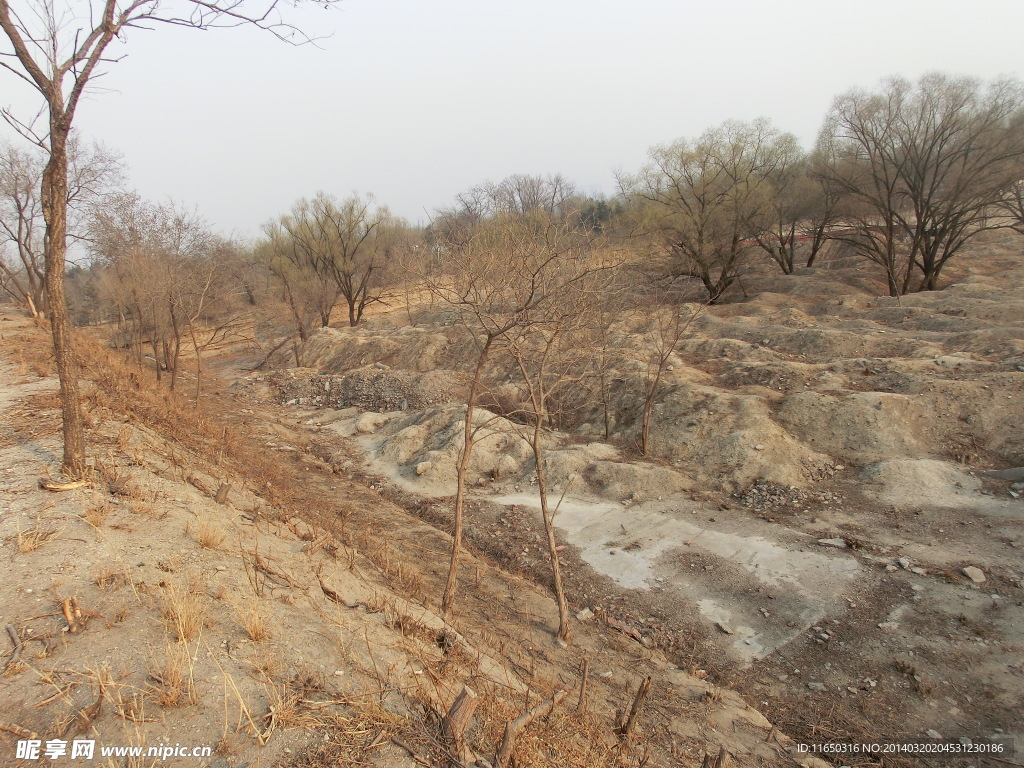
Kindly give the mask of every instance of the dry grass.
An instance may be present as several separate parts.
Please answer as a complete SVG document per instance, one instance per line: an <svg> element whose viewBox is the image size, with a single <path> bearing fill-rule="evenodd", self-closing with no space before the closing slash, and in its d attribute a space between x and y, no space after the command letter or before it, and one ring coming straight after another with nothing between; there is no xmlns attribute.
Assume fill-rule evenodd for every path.
<svg viewBox="0 0 1024 768"><path fill-rule="evenodd" d="M94 528L99 528L103 526L113 509L112 505L106 500L102 500L88 507L83 514L83 518L88 524Z"/></svg>
<svg viewBox="0 0 1024 768"><path fill-rule="evenodd" d="M205 549L216 551L222 549L226 538L226 534L223 528L219 525L207 519L201 519L198 523L196 529L195 537L200 546Z"/></svg>
<svg viewBox="0 0 1024 768"><path fill-rule="evenodd" d="M205 598L195 586L184 588L172 583L167 588L163 596L162 615L168 622L178 640L183 642L195 639L201 634L205 623L207 612L207 607Z"/></svg>
<svg viewBox="0 0 1024 768"><path fill-rule="evenodd" d="M124 424L119 428L116 440L118 448L123 452L127 452L135 431L130 424Z"/></svg>
<svg viewBox="0 0 1024 768"><path fill-rule="evenodd" d="M37 518L35 527L24 531L18 526L16 541L18 552L23 554L35 551L52 538L57 535L58 531L54 529L42 527L38 518Z"/></svg>
<svg viewBox="0 0 1024 768"><path fill-rule="evenodd" d="M165 708L197 703L194 681L194 670L192 657L187 643L170 644L166 646L164 660L149 671L150 684L148 689L158 705Z"/></svg>
<svg viewBox="0 0 1024 768"><path fill-rule="evenodd" d="M125 575L121 568L109 563L98 564L94 569L93 574L94 581L100 590L115 589L126 583Z"/></svg>
<svg viewBox="0 0 1024 768"><path fill-rule="evenodd" d="M277 654L270 650L265 648L257 649L250 662L254 671L264 679L269 681L279 677L282 670L282 660Z"/></svg>
<svg viewBox="0 0 1024 768"><path fill-rule="evenodd" d="M254 596L244 602L235 605L234 609L239 623L251 640L255 642L260 642L269 638L269 629L265 614L258 598Z"/></svg>

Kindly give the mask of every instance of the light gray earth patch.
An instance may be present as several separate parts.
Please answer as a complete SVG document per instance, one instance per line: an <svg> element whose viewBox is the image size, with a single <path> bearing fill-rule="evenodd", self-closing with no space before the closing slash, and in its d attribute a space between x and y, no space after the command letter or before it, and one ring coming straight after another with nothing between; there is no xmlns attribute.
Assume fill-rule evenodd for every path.
<svg viewBox="0 0 1024 768"><path fill-rule="evenodd" d="M704 616L732 639L731 648L745 661L761 658L795 638L843 601L843 595L861 568L856 559L831 551L817 551L815 540L782 528L754 521L743 521L744 531L723 530L729 523L714 527L682 517L698 517L676 505L656 502L626 507L615 503L565 498L558 508L554 523L592 568L625 588L675 592L679 600L695 605ZM523 493L491 497L495 503L540 509L537 496Z"/></svg>

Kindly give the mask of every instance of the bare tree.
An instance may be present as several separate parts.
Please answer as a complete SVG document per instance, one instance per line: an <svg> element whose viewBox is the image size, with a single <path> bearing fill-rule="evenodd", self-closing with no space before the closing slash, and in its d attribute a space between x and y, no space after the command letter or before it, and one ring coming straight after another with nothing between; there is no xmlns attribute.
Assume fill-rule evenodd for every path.
<svg viewBox="0 0 1024 768"><path fill-rule="evenodd" d="M827 119L818 144L830 161L823 170L844 195L843 215L852 226L838 237L886 270L890 294L897 297L911 289L915 269L920 271L918 290L935 290L944 265L978 234L1006 224L990 215L1020 176L1020 162L1024 154L1024 85L1013 79L996 80L984 87L978 80L931 73L914 83L898 78L889 79L878 92L852 91L837 98Z"/></svg>
<svg viewBox="0 0 1024 768"><path fill-rule="evenodd" d="M766 175L768 197L764 212L757 211L752 224L764 227L753 235L757 243L785 274L792 274L800 261L807 267L813 266L818 256L829 243L827 236L834 221L838 196L833 186L813 172L812 158L797 145L795 137L784 135L774 149L777 154L774 166Z"/></svg>
<svg viewBox="0 0 1024 768"><path fill-rule="evenodd" d="M1024 178L1009 185L1004 191L998 205L1001 213L1009 216L1012 228L1024 235ZM1024 163L1022 165L1020 174L1024 176Z"/></svg>
<svg viewBox="0 0 1024 768"><path fill-rule="evenodd" d="M293 208L291 213L264 227L274 259L289 261L294 270L312 275L323 287L319 294L318 309L322 326L328 327L336 300L343 298L347 304L349 325L353 327L359 323L367 306L382 301L381 273L388 257L398 223L384 206L374 207L372 195L364 200L355 194L340 202L332 196L320 191L312 200L301 199Z"/></svg>
<svg viewBox="0 0 1024 768"><path fill-rule="evenodd" d="M227 280L231 245L212 234L205 222L194 212L169 205L154 205L131 193L112 200L96 213L90 228L91 250L101 268L109 272L103 288L105 295L118 314L119 323L140 364L143 359L143 346L147 341L152 347L155 377L160 380L164 369L169 373L171 390L177 387L184 344L190 343L196 359L196 398L201 392L202 352L233 327L228 299L234 288Z"/></svg>
<svg viewBox="0 0 1024 768"><path fill-rule="evenodd" d="M649 323L645 335L650 344L650 348L645 367L644 388L644 398L641 423L640 450L643 456L650 455L650 428L655 403L660 392L663 378L668 369L671 358L701 309L701 305L679 307L672 297L663 293L654 297L649 308Z"/></svg>
<svg viewBox="0 0 1024 768"><path fill-rule="evenodd" d="M553 220L560 219L573 212L577 202L575 187L568 179L560 174L544 176L520 174L514 174L498 182L484 182L456 196L456 206L441 212L434 225L447 227L450 232L453 225L474 226L489 218L500 214L521 216L540 213Z"/></svg>
<svg viewBox="0 0 1024 768"><path fill-rule="evenodd" d="M554 511L549 502L544 460L543 428L550 422L558 393L585 373L591 346L581 343L589 314L582 309L599 305L595 275L610 273L610 268L596 266L591 258L592 235L575 221L554 219L546 210L534 209L526 213L500 212L481 218L469 229L458 210L444 211L432 225L432 231L454 233L451 241L435 239L440 266L428 281L434 295L456 311L476 350L456 479L452 552L441 610L451 612L457 592L457 577L462 544L466 480L474 447L496 417L477 418L479 403L491 365L496 359L511 358L523 388L522 406L505 415L526 422L519 435L532 447L537 468L541 508L552 562L553 590L560 608L559 638L568 639L569 621L553 527ZM445 222L444 216L460 218L461 222Z"/></svg>
<svg viewBox="0 0 1024 768"><path fill-rule="evenodd" d="M56 365L60 385L64 443L63 466L68 475L81 475L85 465L85 443L77 371L64 288L64 273L67 251L69 178L69 144L76 111L88 85L101 71L102 65L115 60L108 51L128 30L162 23L199 29L250 24L265 29L282 39L302 42L305 38L279 17L277 0L179 0L170 3L157 0L90 0L84 8L77 5L62 7L46 0L0 0L0 66L41 96L44 104L40 114L45 116L45 129L37 130L34 120L21 120L8 109L1 114L23 136L48 153L40 185L40 203L45 224L44 247L44 289L49 310Z"/></svg>
<svg viewBox="0 0 1024 768"><path fill-rule="evenodd" d="M767 198L763 211L754 211L754 238L760 246L785 274L790 274L794 271L801 228L807 218L814 188L806 174L806 157L793 135L786 135L780 139L776 148L777 154L774 165L765 176Z"/></svg>
<svg viewBox="0 0 1024 768"><path fill-rule="evenodd" d="M651 162L636 175L620 177L619 184L625 194L635 200L647 202L642 228L653 235L671 259L670 272L673 276L695 278L704 285L711 303L717 302L738 277L758 233L764 231L769 209L769 176L779 165L794 140L776 129L765 119L749 123L731 121L706 132L694 143L685 139L650 150Z"/></svg>
<svg viewBox="0 0 1024 768"><path fill-rule="evenodd" d="M553 419L561 391L575 387L592 375L596 358L584 340L590 336L592 317L610 290L613 274L612 267L596 265L591 257L591 241L579 230L560 227L549 229L534 251L540 255L546 269L539 276L547 300L523 314L508 338L507 350L519 374L518 378L524 397L518 420L526 423L519 432L530 447L534 457L538 496L552 570L552 588L559 612L559 626L555 637L567 642L571 634L570 613L564 587L554 524L559 505L551 503L545 455L545 428Z"/></svg>
<svg viewBox="0 0 1024 768"><path fill-rule="evenodd" d="M9 260L0 258L0 289L25 305L33 317L46 316L44 252L44 228L41 200L41 182L46 160L42 152L5 143L0 144L0 239L9 242L17 258ZM97 144L85 145L73 135L68 144L69 166L68 196L69 238L80 239L82 235L80 228L90 206L99 202L122 177L122 163L119 155Z"/></svg>
<svg viewBox="0 0 1024 768"><path fill-rule="evenodd" d="M447 616L453 608L457 592L457 578L462 546L466 480L474 448L481 432L493 419L477 420L476 413L483 386L485 369L492 356L506 346L509 333L518 326L524 316L549 299L546 289L547 275L556 254L538 254L534 247L536 234L516 217L505 216L496 221L482 220L468 238L461 233L445 246L440 246L441 263L436 274L429 276L428 284L433 295L458 312L461 324L466 329L476 348L475 364L467 396L463 441L458 461L453 519L452 549L448 574L442 600L442 612ZM449 233L459 232L458 228L442 228Z"/></svg>
<svg viewBox="0 0 1024 768"><path fill-rule="evenodd" d="M14 299L24 303L34 318L45 313L43 254L43 241L39 195L42 164L34 154L7 143L0 150L0 226L0 232L16 254L16 259L0 258L0 287Z"/></svg>

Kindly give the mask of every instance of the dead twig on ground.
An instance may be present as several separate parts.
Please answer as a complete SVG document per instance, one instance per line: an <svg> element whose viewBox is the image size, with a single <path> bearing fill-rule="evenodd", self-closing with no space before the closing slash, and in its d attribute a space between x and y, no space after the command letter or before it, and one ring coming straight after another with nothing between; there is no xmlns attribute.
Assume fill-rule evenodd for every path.
<svg viewBox="0 0 1024 768"><path fill-rule="evenodd" d="M83 480L79 480L68 482L61 482L39 479L39 488L53 492L63 492L85 487L90 486L90 482Z"/></svg>
<svg viewBox="0 0 1024 768"><path fill-rule="evenodd" d="M568 693L564 690L557 690L552 697L535 706L515 720L508 723L505 728L501 742L495 756L494 768L504 768L508 766L514 744L517 737L529 724L539 717L548 714Z"/></svg>
<svg viewBox="0 0 1024 768"><path fill-rule="evenodd" d="M38 734L15 724L11 724L0 722L0 731L8 732L23 739L36 739Z"/></svg>
<svg viewBox="0 0 1024 768"><path fill-rule="evenodd" d="M10 668L17 663L23 650L24 646L15 627L9 623L5 629L12 642L14 647L11 656L6 663L5 668Z"/></svg>

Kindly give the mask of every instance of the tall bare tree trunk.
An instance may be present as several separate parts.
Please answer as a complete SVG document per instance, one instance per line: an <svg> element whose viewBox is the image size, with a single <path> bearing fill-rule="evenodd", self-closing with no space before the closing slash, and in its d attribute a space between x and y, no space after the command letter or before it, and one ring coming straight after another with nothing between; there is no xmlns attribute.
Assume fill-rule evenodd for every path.
<svg viewBox="0 0 1024 768"><path fill-rule="evenodd" d="M67 474L76 477L81 476L85 467L85 446L83 417L81 412L77 362L72 341L64 287L66 255L68 176L67 140L71 125L65 120L63 111L55 109L53 102L63 97L58 93L51 96L50 129L50 156L43 174L41 189L42 208L46 227L46 236L44 252L46 301L49 309L56 367L59 380L63 427L63 468Z"/></svg>
<svg viewBox="0 0 1024 768"><path fill-rule="evenodd" d="M457 486L453 517L452 549L449 568L441 606L442 614L446 619L452 610L457 590L457 575L462 542L466 477L475 441L475 432L473 420L478 393L484 367L495 338L489 334L480 352L467 400L467 408L464 432L463 448L457 469Z"/></svg>
<svg viewBox="0 0 1024 768"><path fill-rule="evenodd" d="M553 521L553 516L549 508L547 495L546 472L544 466L541 420L538 418L532 434L532 447L535 459L539 496L552 570L553 589L559 613L559 626L556 637L564 642L570 640L571 628L569 621L569 608L565 595L561 572Z"/></svg>

